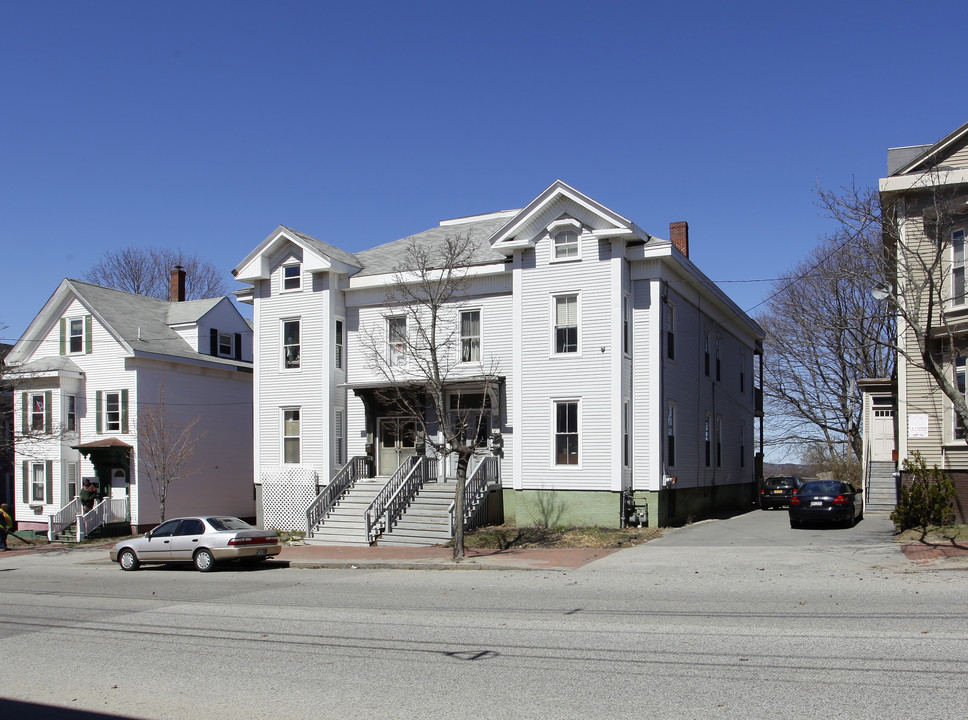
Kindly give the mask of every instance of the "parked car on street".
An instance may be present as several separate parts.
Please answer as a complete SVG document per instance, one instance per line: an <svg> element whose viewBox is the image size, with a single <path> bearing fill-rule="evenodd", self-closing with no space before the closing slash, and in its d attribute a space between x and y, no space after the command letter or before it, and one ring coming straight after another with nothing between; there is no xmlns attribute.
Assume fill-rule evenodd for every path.
<svg viewBox="0 0 968 720"><path fill-rule="evenodd" d="M276 531L260 530L237 518L228 516L200 516L167 520L143 536L119 542L110 550L110 559L127 571L137 570L144 563L193 563L196 569L203 572L211 571L221 561L237 560L244 564L256 564L282 552Z"/></svg>
<svg viewBox="0 0 968 720"><path fill-rule="evenodd" d="M772 476L763 481L760 491L760 507L765 510L771 508L780 507L789 505L790 500L796 492L805 482L797 476Z"/></svg>
<svg viewBox="0 0 968 720"><path fill-rule="evenodd" d="M863 517L863 496L850 483L834 480L805 482L790 500L789 509L790 526L796 529L805 523L836 523L848 527L852 526Z"/></svg>

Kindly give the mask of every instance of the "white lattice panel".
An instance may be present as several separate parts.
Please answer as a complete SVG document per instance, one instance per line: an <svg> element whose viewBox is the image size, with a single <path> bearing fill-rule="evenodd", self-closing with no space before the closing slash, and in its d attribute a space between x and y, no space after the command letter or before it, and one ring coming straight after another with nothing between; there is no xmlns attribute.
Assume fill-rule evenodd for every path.
<svg viewBox="0 0 968 720"><path fill-rule="evenodd" d="M317 495L317 474L312 468L295 465L288 466L264 467L261 471L263 515L263 524L266 529L307 531L305 511Z"/></svg>

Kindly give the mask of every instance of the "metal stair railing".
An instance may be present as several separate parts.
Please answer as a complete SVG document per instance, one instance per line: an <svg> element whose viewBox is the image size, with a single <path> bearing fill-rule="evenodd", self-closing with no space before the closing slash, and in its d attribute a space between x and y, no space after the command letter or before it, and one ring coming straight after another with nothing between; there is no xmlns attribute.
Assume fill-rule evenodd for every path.
<svg viewBox="0 0 968 720"><path fill-rule="evenodd" d="M365 456L354 456L344 465L318 495L306 510L307 532L309 538L313 537L315 528L322 523L329 512L337 503L346 491L352 487L359 479L369 477L369 459Z"/></svg>
<svg viewBox="0 0 968 720"><path fill-rule="evenodd" d="M464 529L469 530L486 524L486 504L483 500L487 493L487 488L490 483L498 481L498 457L489 456L483 458L465 482L464 505ZM455 515L456 499L449 507L451 538L456 533L456 522Z"/></svg>
<svg viewBox="0 0 968 720"><path fill-rule="evenodd" d="M109 523L128 521L130 517L129 513L128 498L105 498L87 513L77 516L76 537L78 543L87 537L97 528Z"/></svg>
<svg viewBox="0 0 968 720"><path fill-rule="evenodd" d="M432 478L436 478L438 461L424 456L410 456L396 471L365 512L365 520L368 543L372 543L380 532L393 527L425 482Z"/></svg>
<svg viewBox="0 0 968 720"><path fill-rule="evenodd" d="M60 532L77 521L77 516L82 513L82 504L79 497L75 497L71 502L52 515L48 516L48 540L52 543Z"/></svg>

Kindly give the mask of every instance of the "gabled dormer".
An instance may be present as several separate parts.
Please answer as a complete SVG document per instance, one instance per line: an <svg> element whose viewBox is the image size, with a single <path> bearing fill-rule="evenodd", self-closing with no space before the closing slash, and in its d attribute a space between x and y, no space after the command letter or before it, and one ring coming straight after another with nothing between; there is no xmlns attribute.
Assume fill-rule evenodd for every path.
<svg viewBox="0 0 968 720"><path fill-rule="evenodd" d="M314 274L328 272L350 276L362 269L362 264L355 255L287 227L279 226L232 271L237 280L254 285L260 281L273 280L272 285L275 293L294 293L304 290Z"/></svg>
<svg viewBox="0 0 968 720"><path fill-rule="evenodd" d="M581 239L589 238L600 239L624 238L630 240L648 241L652 237L627 219L597 202L560 180L556 181L513 217L490 238L491 248L510 256L517 250L535 247L539 242L546 241L550 244L550 262L567 262L581 259Z"/></svg>

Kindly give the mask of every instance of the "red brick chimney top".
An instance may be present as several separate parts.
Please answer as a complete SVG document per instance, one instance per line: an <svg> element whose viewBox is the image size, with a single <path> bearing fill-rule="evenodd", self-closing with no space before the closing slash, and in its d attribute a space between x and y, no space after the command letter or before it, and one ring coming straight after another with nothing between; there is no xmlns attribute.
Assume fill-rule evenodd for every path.
<svg viewBox="0 0 968 720"><path fill-rule="evenodd" d="M687 257L689 256L689 248L688 225L686 221L670 222L670 242L676 247Z"/></svg>
<svg viewBox="0 0 968 720"><path fill-rule="evenodd" d="M186 272L182 266L178 265L171 269L170 278L170 301L175 302L182 302L185 300Z"/></svg>

